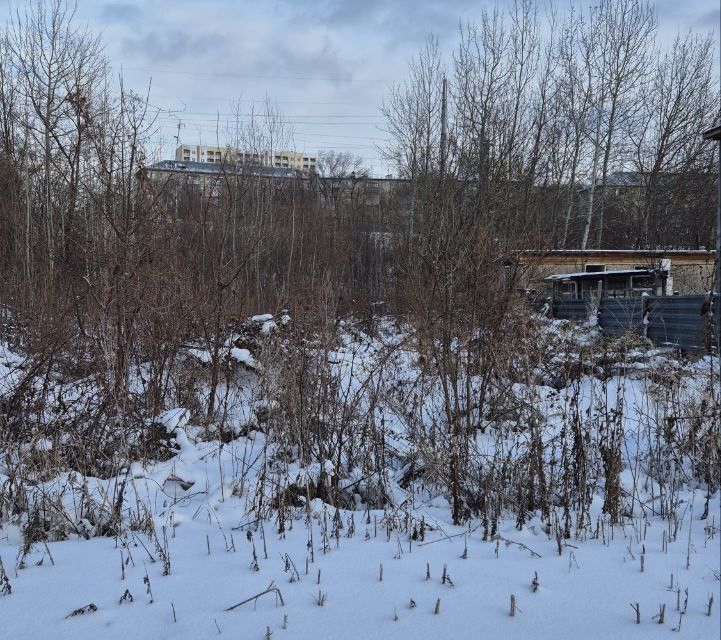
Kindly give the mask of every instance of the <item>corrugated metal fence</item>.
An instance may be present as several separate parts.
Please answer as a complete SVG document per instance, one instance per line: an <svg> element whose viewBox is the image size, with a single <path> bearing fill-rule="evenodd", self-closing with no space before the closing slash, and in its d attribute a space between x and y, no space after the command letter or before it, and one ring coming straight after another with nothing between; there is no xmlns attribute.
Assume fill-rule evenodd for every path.
<svg viewBox="0 0 721 640"><path fill-rule="evenodd" d="M689 296L606 298L602 298L599 305L598 318L598 325L606 335L619 335L630 332L640 335L645 335L655 344L661 346L669 346L685 350L709 350L715 341L707 306L707 298L702 295L687 295ZM554 317L582 323L588 319L590 310L586 300L556 300L553 304ZM715 296L714 314L721 313L719 296Z"/></svg>
<svg viewBox="0 0 721 640"><path fill-rule="evenodd" d="M708 324L708 316L703 314L704 306L707 302L705 296L674 296L654 298L649 299L648 308L648 318L647 335L656 345L671 346L685 350L708 349L713 342L713 335ZM715 302L715 313L718 313L718 298Z"/></svg>
<svg viewBox="0 0 721 640"><path fill-rule="evenodd" d="M613 335L620 335L630 331L636 333L642 333L645 308L645 297L628 297L626 298L606 298L601 300L598 317L599 325L606 334Z"/></svg>
<svg viewBox="0 0 721 640"><path fill-rule="evenodd" d="M555 318L570 320L576 322L583 322L588 319L589 313L586 300L566 300L560 299L553 301L553 314Z"/></svg>

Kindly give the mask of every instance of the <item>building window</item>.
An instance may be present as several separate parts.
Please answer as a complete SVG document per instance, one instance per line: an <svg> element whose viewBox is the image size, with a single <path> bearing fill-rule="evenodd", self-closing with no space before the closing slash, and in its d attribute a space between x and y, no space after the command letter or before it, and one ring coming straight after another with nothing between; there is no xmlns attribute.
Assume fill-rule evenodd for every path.
<svg viewBox="0 0 721 640"><path fill-rule="evenodd" d="M557 290L560 297L564 299L575 299L577 295L577 284L573 281L563 281L557 284Z"/></svg>
<svg viewBox="0 0 721 640"><path fill-rule="evenodd" d="M635 290L640 290L648 292L652 292L655 283L655 279L653 275L648 275L644 274L644 275L635 276L631 276L631 288Z"/></svg>
<svg viewBox="0 0 721 640"><path fill-rule="evenodd" d="M606 265L602 264L587 264L585 268L585 272L589 273L604 272L606 271Z"/></svg>
<svg viewBox="0 0 721 640"><path fill-rule="evenodd" d="M605 283L607 292L607 295L611 295L612 297L616 297L618 295L623 295L627 287L628 281L626 276L623 275L619 276L612 276L607 279Z"/></svg>

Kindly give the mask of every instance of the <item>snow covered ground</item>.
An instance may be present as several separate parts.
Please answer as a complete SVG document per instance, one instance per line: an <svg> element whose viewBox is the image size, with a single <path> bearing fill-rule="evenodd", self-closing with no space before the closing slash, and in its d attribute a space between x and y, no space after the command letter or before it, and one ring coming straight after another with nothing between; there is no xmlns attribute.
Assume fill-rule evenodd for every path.
<svg viewBox="0 0 721 640"><path fill-rule="evenodd" d="M708 640L720 636L721 492L707 493L707 484L694 480L661 491L652 471L650 417L664 423L663 394L681 397L675 406L691 407L707 385L710 361L681 362L659 351L627 351L620 362L601 358L587 373L549 385L540 384L569 357L556 348L532 384L516 385L513 391L543 417L542 443L551 471L560 454L559 433L571 408L588 421L599 419L593 412L623 411L622 484L625 508L622 523L612 527L603 511L603 477L594 482L598 488L581 534L564 539L535 510L521 525L513 512L504 513L490 539L483 541L483 521L476 513L462 526L453 526L448 488L427 481L405 481L412 442L403 422L411 387L429 420L441 412L433 384L420 388L412 375L412 354L401 349L387 357L388 343L401 344L398 336L387 335L384 342L346 335L330 356L349 396L360 392L383 352L385 384L397 390L382 408L389 456L383 484L388 503L384 509L372 509L355 496L356 510L338 509L315 498L307 502L302 494L290 501L282 521L269 505L282 488L309 478L318 483L324 465L301 465L297 458L277 465L280 448L258 427L258 387L252 372L262 367L248 349L228 345L229 358L247 367L236 374L245 382L223 392L236 433L228 442L208 438L205 428L193 422L189 408L171 407L157 418L174 442L175 454L164 461L130 463L111 478L82 477L74 470L36 478L26 489L28 513L16 514L9 505L0 528L0 619L4 638L214 638L360 639L381 638L546 638L560 640L679 637ZM479 459L510 459L527 446L528 434L509 426L478 431L474 445ZM22 359L3 345L0 358L8 387L14 383ZM19 450L34 460L53 455L53 439L36 439ZM361 471L352 467L338 480L340 489L361 488L367 480ZM11 455L0 466L0 485L14 495ZM684 478L684 461L668 457L669 478ZM33 536L33 518L49 523L44 536ZM264 315L253 319L270 336L272 318ZM191 346L188 354L202 363L207 352ZM560 512L557 503L551 513L557 526ZM673 503L675 516L659 513ZM118 504L122 522L111 520ZM596 339L585 334L573 342Z"/></svg>
<svg viewBox="0 0 721 640"><path fill-rule="evenodd" d="M450 525L448 506L438 499L418 510L428 524L424 541L414 540L402 529L389 530L383 512L341 512L343 530L323 542L323 518L331 531L334 512L314 501L310 528L301 517L280 537L271 522L244 527L243 499L231 496L232 480L221 489L219 461L230 471L232 451L203 446L195 453L183 452L203 486L175 499L156 484L166 471L158 470L135 482L138 492L154 509L156 521L166 523L169 576L157 549L145 534L127 534L120 541L105 537L37 545L21 569L14 569L22 542L16 528L3 528L0 552L13 592L0 600L5 638L208 638L217 636L262 639L269 628L273 638L545 638L566 639L659 638L681 624L680 637L706 639L719 636L719 568L718 495L712 501L708 520L699 520L704 495L697 494L675 540L662 550L667 523L656 517L605 530L598 539L569 540L559 557L556 542L543 532L543 524L534 518L520 533L510 521L500 526L498 542L481 542L477 523L463 529ZM227 612L228 608L267 589L273 583L279 590ZM97 611L67 617L72 611L93 603ZM307 564L309 532L312 531L314 561ZM640 605L641 625L636 624L631 602ZM516 596L517 615L510 617L510 594ZM653 619L665 603L665 624ZM711 616L706 615L709 596L714 595ZM537 574L540 585L535 593L531 584ZM451 580L442 583L444 568ZM121 600L127 589L133 599ZM686 564L690 537L690 567Z"/></svg>

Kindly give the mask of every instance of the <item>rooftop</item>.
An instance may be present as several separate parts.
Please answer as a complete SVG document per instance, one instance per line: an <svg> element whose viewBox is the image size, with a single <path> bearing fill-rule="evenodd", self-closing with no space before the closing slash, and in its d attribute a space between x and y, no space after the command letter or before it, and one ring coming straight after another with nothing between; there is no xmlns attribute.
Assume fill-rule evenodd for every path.
<svg viewBox="0 0 721 640"><path fill-rule="evenodd" d="M551 256L558 255L581 256L597 256L603 254L609 254L621 256L635 256L637 255L651 257L675 256L684 255L705 256L712 257L715 250L703 249L690 249L682 248L660 249L638 249L628 248L626 249L549 249L545 250L539 249L531 249L521 252L533 255Z"/></svg>
<svg viewBox="0 0 721 640"><path fill-rule="evenodd" d="M299 172L294 169L239 163L234 166L220 163L210 163L190 161L162 160L151 165L148 169L152 171L158 171L172 173L219 175L226 173L233 175L255 175L277 177L296 177Z"/></svg>
<svg viewBox="0 0 721 640"><path fill-rule="evenodd" d="M546 281L554 281L572 279L592 279L599 280L609 276L626 275L652 275L658 270L649 269L627 269L625 270L597 271L593 272L580 272L560 274L554 274L545 278ZM666 273L665 269L657 271L661 273Z"/></svg>

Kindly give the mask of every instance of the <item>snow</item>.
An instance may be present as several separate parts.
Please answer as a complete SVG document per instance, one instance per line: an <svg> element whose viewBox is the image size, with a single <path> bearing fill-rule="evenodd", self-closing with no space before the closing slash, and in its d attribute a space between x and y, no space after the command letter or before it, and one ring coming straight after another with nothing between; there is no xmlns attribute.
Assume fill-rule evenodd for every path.
<svg viewBox="0 0 721 640"><path fill-rule="evenodd" d="M172 433L179 429L183 428L188 422L190 418L190 413L186 408L178 407L164 411L161 415L159 415L156 421L159 424L163 425L168 433Z"/></svg>
<svg viewBox="0 0 721 640"><path fill-rule="evenodd" d="M119 542L111 538L77 539L37 546L22 568L11 572L12 595L0 598L4 629L13 639L99 637L115 639L216 637L218 627L227 637L262 638L267 626L276 637L354 639L401 637L424 639L478 637L511 640L532 637L559 640L660 637L678 623L675 590L670 590L670 580L688 591L688 607L682 621L681 638L714 638L719 626L718 606L706 617L707 595L719 592L712 568L719 566L718 530L711 540L703 529L712 523L687 516L676 541L662 552L663 522L657 516L613 529L597 539L571 540L561 556L536 519L519 532L510 522L501 527L498 543L481 541L478 527L462 528L449 524L447 502L441 499L419 500L414 514L423 516L430 527L423 542L410 540L406 531L386 528L394 513L341 511L344 529L322 549L322 519L331 520L334 512L316 500L311 504L314 559L305 572L308 531L301 516L282 537L268 521L260 528L245 525L243 498L232 495L231 463L249 443L239 440L221 452L216 446L184 444L177 461L152 466L133 484L138 496L152 507L158 533L166 526L171 573L165 577L157 549L142 533L131 533ZM17 530L6 528L0 540L0 556L6 569L14 567L21 539ZM172 467L185 482L190 472L195 484L171 497L158 482ZM284 607L270 594L230 612L225 609L267 588L271 582L281 590ZM287 553L301 577L293 582L283 560ZM66 618L69 613L92 602L98 611ZM652 620L662 602L667 605L664 627ZM637 626L629 602L640 604L642 623ZM686 569L687 537L691 524L691 568ZM518 613L509 617L510 594L516 595ZM693 504L695 514L701 513L703 496L697 492ZM440 582L445 566L454 586ZM536 572L541 586L535 593L530 586ZM133 595L133 602L119 602L126 589ZM327 596L323 608L316 603L319 590ZM347 538L350 518L354 517L355 535ZM639 568L642 545L646 549L644 571ZM718 495L712 502L711 513L719 513ZM254 545L259 569L251 568ZM153 603L143 580L147 572ZM432 613L440 598L440 614ZM426 563L432 579L425 581ZM104 484L99 480L93 494Z"/></svg>
<svg viewBox="0 0 721 640"><path fill-rule="evenodd" d="M227 344L219 350L218 355L219 359L222 360L228 357L232 358L233 360L250 368L257 368L259 365L248 349L242 348L232 347ZM204 364L210 364L214 360L210 350L192 347L186 350L187 353L199 361ZM260 331L265 334L271 333L275 327L275 323L264 323ZM230 339L226 342L233 343ZM266 327L266 324L274 326Z"/></svg>
<svg viewBox="0 0 721 640"><path fill-rule="evenodd" d="M35 450L40 451L49 451L53 448L53 444L51 440L47 438L42 438L34 443Z"/></svg>
<svg viewBox="0 0 721 640"><path fill-rule="evenodd" d="M251 357L249 349L237 348L232 348L230 351L231 356L238 362L245 363L249 361Z"/></svg>
<svg viewBox="0 0 721 640"><path fill-rule="evenodd" d="M278 329L277 324L271 320L267 320L262 323L261 330L262 334L268 334Z"/></svg>
<svg viewBox="0 0 721 640"><path fill-rule="evenodd" d="M52 505L51 513L69 532L67 539L34 543L23 557L23 520L0 520L0 557L13 592L0 596L3 636L17 640L38 638L130 640L136 638L264 638L268 628L274 639L331 638L335 640L482 638L558 640L655 639L670 633L682 620L678 638L703 639L718 637L721 597L719 590L721 491L708 498L708 517L703 519L707 487L689 483L679 490L678 530L658 513L658 485L640 478L639 461L646 463L644 415L663 421L657 377L669 376L683 405L690 408L718 363L709 357L688 363L666 350L634 346L567 381L563 370L597 339L598 332L552 321L544 329L554 348L534 372L535 382L513 384L509 391L526 400L527 411L544 417L543 441L548 448L555 446L565 415L572 409L589 417L602 398L608 407L624 407L623 488L635 503L634 515L612 528L602 512L603 495L594 496L587 533L558 543L539 516L532 516L518 529L512 513L500 520L496 538L484 542L482 522L472 517L466 526L453 526L448 492L430 484L401 482L408 466L388 463L382 481L390 502L385 510L368 509L361 499L371 489L366 470L354 465L338 481L339 489L355 492L348 511L300 495L281 534L276 511L260 522L255 515L258 502L270 503L279 479L280 469L266 463L277 451L258 425L256 412L263 404L256 376L257 364L250 350L225 344L224 355L241 364L219 386L233 440L208 440L187 407L169 406L154 419L171 439L174 455L163 461L129 461L110 478L81 477L74 471L58 471L56 477L40 477L29 490L28 503ZM388 448L400 461L411 446L403 422L413 393L421 397L420 411L430 420L441 420L442 410L436 385L415 380L416 355L401 330L387 328L373 339L348 325L328 357L349 405L366 410L365 383L383 361L382 382L391 390L373 410L383 415ZM474 444L480 459L490 459L500 448L510 459L529 436L508 421L479 429ZM282 472L300 487L335 473L330 459L304 465L292 458ZM0 366L15 377L24 359L7 349L0 354ZM121 492L123 526L117 536L105 533ZM54 455L52 439L34 440L31 455ZM272 593L228 611L230 607L270 587L278 587L284 604ZM5 488L13 485L0 459L0 516ZM209 351L193 346L186 351L202 363L210 362ZM512 593L518 605L515 617L508 615ZM664 625L653 619L666 604ZM640 606L641 625L635 623L634 603ZM68 615L92 603L97 610ZM710 617L705 610L711 593L715 596ZM273 317L254 316L263 328ZM420 521L426 526L423 540L417 534ZM537 591L531 587L535 574L541 584ZM478 380L471 380L471 393L477 392Z"/></svg>
<svg viewBox="0 0 721 640"><path fill-rule="evenodd" d="M201 362L208 365L212 360L212 356L210 352L206 349L192 348L188 348L187 351L189 354Z"/></svg>
<svg viewBox="0 0 721 640"><path fill-rule="evenodd" d="M12 351L6 343L0 342L0 393L5 393L12 388L19 380L21 376L20 369L24 361L23 357Z"/></svg>

